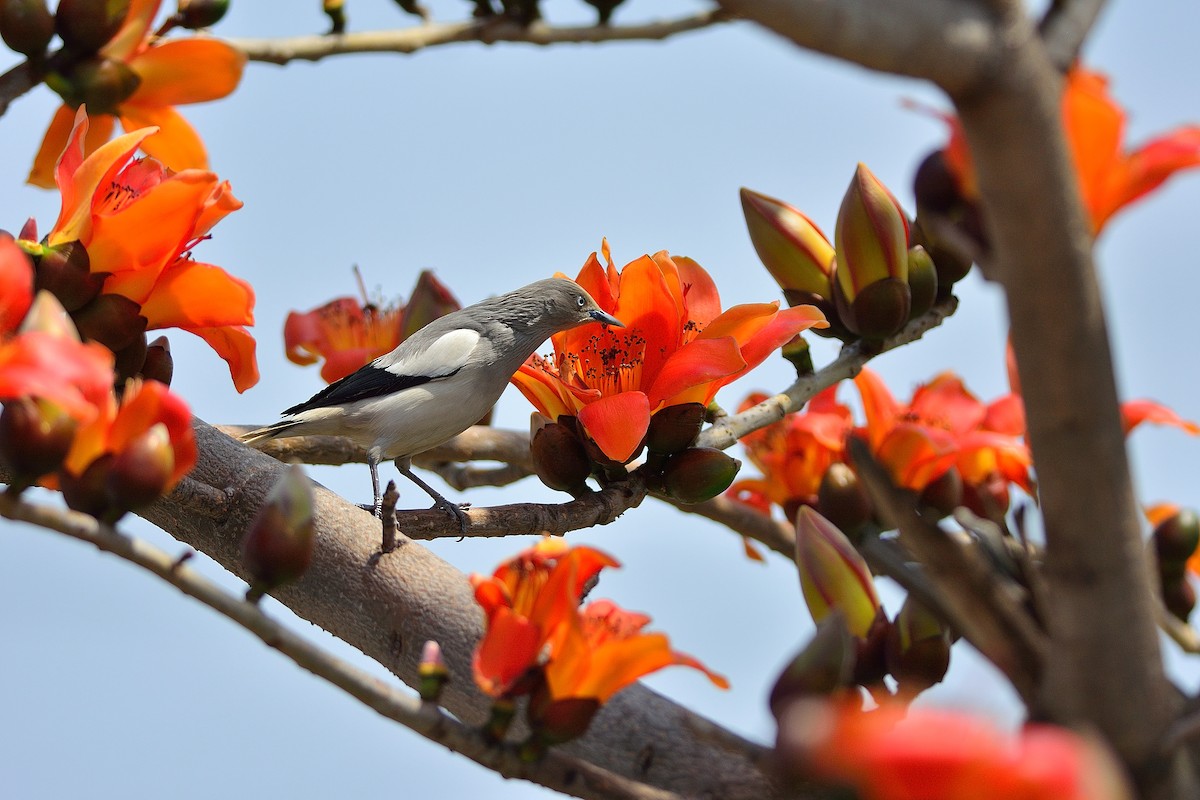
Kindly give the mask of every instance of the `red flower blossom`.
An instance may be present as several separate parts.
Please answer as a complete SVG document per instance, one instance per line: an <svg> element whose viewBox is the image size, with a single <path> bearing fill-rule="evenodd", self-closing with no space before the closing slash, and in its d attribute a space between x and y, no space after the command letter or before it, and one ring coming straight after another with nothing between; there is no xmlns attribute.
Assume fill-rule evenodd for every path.
<svg viewBox="0 0 1200 800"><path fill-rule="evenodd" d="M721 313L719 295L709 275L691 259L669 256L665 251L638 258L618 271L611 261L606 241L602 249L608 267L602 267L593 252L576 279L603 308L627 325L623 330L588 324L553 336L554 358L532 357L512 381L549 420L573 415L608 458L625 464L639 452L653 414L670 405L710 402L720 388L750 370L803 329L826 326L824 315L809 305L780 310L777 302L736 306Z"/></svg>

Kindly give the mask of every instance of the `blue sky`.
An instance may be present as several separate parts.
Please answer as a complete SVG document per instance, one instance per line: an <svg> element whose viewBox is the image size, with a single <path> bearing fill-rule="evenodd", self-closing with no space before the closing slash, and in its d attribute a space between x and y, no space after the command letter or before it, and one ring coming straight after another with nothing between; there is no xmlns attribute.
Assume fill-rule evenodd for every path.
<svg viewBox="0 0 1200 800"><path fill-rule="evenodd" d="M856 163L862 160L911 207L910 178L921 157L945 138L939 122L901 107L905 97L944 107L936 91L802 52L742 22L654 43L554 47L455 45L407 56L361 55L283 66L250 64L239 90L225 101L182 109L208 144L212 165L247 205L219 225L195 255L254 283L262 383L240 396L217 358L189 334L172 333L177 389L208 422L265 423L321 387L317 373L284 360L281 332L285 315L355 291L352 264L387 297L408 293L419 270L430 267L467 303L561 271L574 274L606 235L619 264L660 248L693 257L713 273L726 304L774 299L779 292L755 258L742 221L736 190L745 185L800 206L828 230ZM0 531L0 637L8 656L0 662L0 783L13 797L222 797L262 792L297 797L478 796L525 799L545 792L498 777L380 718L156 579L58 536L3 521ZM649 501L611 526L571 536L612 552L626 568L605 578L601 591L625 606L650 613L678 646L731 677L735 689L724 694L685 669L653 677L651 685L748 736L767 742L774 735L763 699L780 666L812 630L791 565L774 555L765 566L745 560L738 539L717 526ZM1192 321L1200 280L1194 234L1200 175L1182 177L1110 224L1097 251L1124 394L1166 401L1187 418L1200 418ZM1111 74L1114 93L1129 108L1131 142L1200 116L1196 6L1186 0L1163 0L1151 12L1131 2L1111 6L1086 52L1087 62ZM1002 297L974 275L961 285L959 313L926 340L875 362L899 396L944 369L956 369L984 400L1004 392ZM14 231L32 214L48 229L57 213L57 195L21 185L57 98L43 87L18 100L0 122L0 226ZM1145 430L1132 439L1139 497L1200 505L1194 467L1200 443L1173 431ZM959 646L949 680L924 702L971 707L1008 725L1017 719L1013 696L969 650ZM216 32L226 36L283 36L325 30L316 0L281 11L281 4L238 2ZM488 571L530 539L433 544L434 551L465 571ZM386 0L350 0L351 30L390 28L413 23ZM365 465L312 470L317 480L358 503L369 493ZM787 365L774 361L720 395L729 406L754 389L777 390L788 383ZM628 0L616 23L698 11L701 3ZM509 489L471 492L472 504L563 499L530 480ZM579 0L548 0L543 12L557 24L586 22L594 12ZM497 425L525 429L530 407L514 390L499 403ZM1196 659L1168 652L1171 670L1190 691L1200 682ZM471 6L462 0L430 1L438 20L463 19ZM181 546L137 520L128 529L176 553ZM237 592L242 585L208 562L204 569ZM331 642L343 655L370 666L360 654Z"/></svg>

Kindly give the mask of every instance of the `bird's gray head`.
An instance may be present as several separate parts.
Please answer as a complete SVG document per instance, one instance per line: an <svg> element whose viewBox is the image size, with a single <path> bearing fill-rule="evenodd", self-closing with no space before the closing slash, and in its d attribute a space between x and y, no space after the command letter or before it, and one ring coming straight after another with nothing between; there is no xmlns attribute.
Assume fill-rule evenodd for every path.
<svg viewBox="0 0 1200 800"><path fill-rule="evenodd" d="M567 330L588 323L597 322L618 327L624 327L623 323L601 309L589 293L574 281L564 278L550 278L533 283L517 291L528 300L532 300L537 311L536 319L530 321L539 327L552 332Z"/></svg>

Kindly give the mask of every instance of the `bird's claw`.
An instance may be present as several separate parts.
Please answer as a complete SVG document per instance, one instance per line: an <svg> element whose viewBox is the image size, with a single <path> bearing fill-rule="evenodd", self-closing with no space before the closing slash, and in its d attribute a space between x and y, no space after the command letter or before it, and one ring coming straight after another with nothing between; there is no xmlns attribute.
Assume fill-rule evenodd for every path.
<svg viewBox="0 0 1200 800"><path fill-rule="evenodd" d="M465 535L469 521L466 510L470 508L470 503L458 504L443 498L439 501L436 501L431 508L443 511L455 518L459 525L460 533Z"/></svg>

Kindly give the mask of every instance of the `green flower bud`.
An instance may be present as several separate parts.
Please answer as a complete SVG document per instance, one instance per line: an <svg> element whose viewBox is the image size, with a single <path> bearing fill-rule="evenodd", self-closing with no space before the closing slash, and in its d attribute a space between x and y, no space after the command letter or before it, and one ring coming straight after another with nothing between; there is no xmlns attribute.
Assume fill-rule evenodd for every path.
<svg viewBox="0 0 1200 800"><path fill-rule="evenodd" d="M778 719L789 704L799 699L815 696L827 696L854 685L852 678L856 651L855 640L847 630L844 617L835 611L818 624L814 636L784 669L776 681L769 695L769 706L772 713Z"/></svg>
<svg viewBox="0 0 1200 800"><path fill-rule="evenodd" d="M899 204L887 189L866 166L860 163L841 204L835 230L838 269L836 279L847 303L854 303L865 287L890 278L907 285L908 273L908 221Z"/></svg>
<svg viewBox="0 0 1200 800"><path fill-rule="evenodd" d="M911 292L908 282L892 278L884 278L861 288L852 303L844 294L840 280L834 287L835 301L839 318L848 330L866 339L883 339L900 330L910 318ZM841 269L840 262L836 270L840 275Z"/></svg>
<svg viewBox="0 0 1200 800"><path fill-rule="evenodd" d="M418 693L422 700L436 703L440 698L443 688L449 681L449 671L444 661L439 643L432 640L425 642L418 668Z"/></svg>
<svg viewBox="0 0 1200 800"><path fill-rule="evenodd" d="M950 633L936 617L909 596L890 629L885 648L888 671L897 679L902 692L914 695L941 681L948 670L951 642Z"/></svg>
<svg viewBox="0 0 1200 800"><path fill-rule="evenodd" d="M0 37L9 48L31 58L37 58L45 54L46 49L54 33L54 18L50 13L44 0L3 0L0 4Z"/></svg>
<svg viewBox="0 0 1200 800"><path fill-rule="evenodd" d="M262 595L299 578L307 569L312 561L314 541L313 500L312 489L300 465L291 465L283 473L269 493L243 537L241 545L243 565L251 578L246 600L257 602Z"/></svg>
<svg viewBox="0 0 1200 800"><path fill-rule="evenodd" d="M917 245L908 250L908 282L910 290L910 304L909 319L915 318L924 314L933 306L938 294L938 272L931 257L924 247Z"/></svg>
<svg viewBox="0 0 1200 800"><path fill-rule="evenodd" d="M667 494L683 503L690 504L704 502L724 492L732 483L741 465L740 461L715 448L690 448L672 456L667 460L663 472L663 485Z"/></svg>
<svg viewBox="0 0 1200 800"><path fill-rule="evenodd" d="M834 248L816 224L799 210L776 199L742 188L740 196L750 238L761 261L782 289L796 291L827 299L831 297L831 265L834 254Z"/></svg>
<svg viewBox="0 0 1200 800"><path fill-rule="evenodd" d="M819 624L835 610L844 616L848 630L857 638L866 639L881 609L871 573L862 557L842 532L827 519L808 506L800 507L796 520L796 560L803 594L813 620Z"/></svg>
<svg viewBox="0 0 1200 800"><path fill-rule="evenodd" d="M65 103L74 108L86 104L89 114L116 114L119 105L131 96L140 85L141 79L126 63L114 59L95 57L74 65L69 74L54 72L47 74L45 81L50 88L60 95Z"/></svg>
<svg viewBox="0 0 1200 800"><path fill-rule="evenodd" d="M94 54L116 34L124 22L129 9L130 0L59 0L55 16L55 29L67 48L75 55L84 56Z"/></svg>

